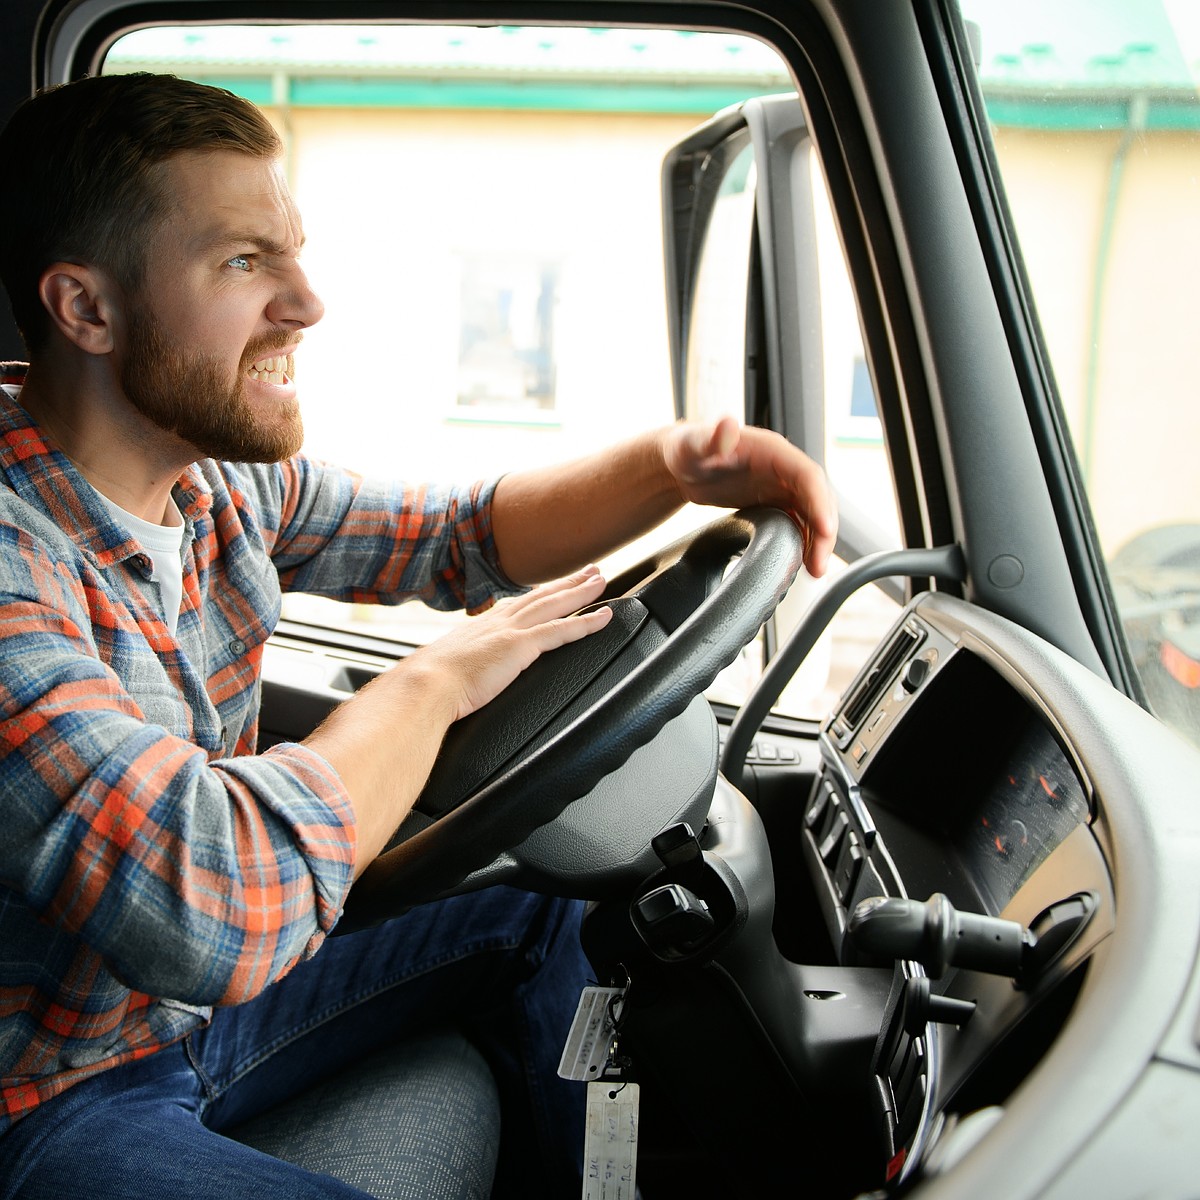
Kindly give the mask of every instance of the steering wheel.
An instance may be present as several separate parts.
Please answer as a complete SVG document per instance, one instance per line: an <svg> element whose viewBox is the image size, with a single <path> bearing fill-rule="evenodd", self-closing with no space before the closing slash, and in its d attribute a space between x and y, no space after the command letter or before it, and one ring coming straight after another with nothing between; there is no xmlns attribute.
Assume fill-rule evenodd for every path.
<svg viewBox="0 0 1200 1200"><path fill-rule="evenodd" d="M779 603L802 564L802 537L794 521L779 509L755 508L723 517L658 551L612 580L600 602L611 605L615 616L603 630L540 657L491 703L452 726L413 814L353 886L339 929L356 929L438 896L503 880L488 865L504 861L520 869L505 853L527 841L554 842L553 831L542 829L630 761L674 720L702 711L709 742L703 783L688 782L687 812L705 814L716 776L716 728L706 702L692 703L752 639ZM650 787L639 786L616 815L603 820L612 833L632 827L644 848L666 823L646 800L659 781L650 779Z"/></svg>

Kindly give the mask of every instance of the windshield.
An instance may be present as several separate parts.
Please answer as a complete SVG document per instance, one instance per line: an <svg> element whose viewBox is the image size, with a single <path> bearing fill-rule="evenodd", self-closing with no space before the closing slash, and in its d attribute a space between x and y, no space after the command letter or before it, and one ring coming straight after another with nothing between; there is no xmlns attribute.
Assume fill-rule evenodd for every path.
<svg viewBox="0 0 1200 1200"><path fill-rule="evenodd" d="M371 475L464 480L565 460L674 418L663 270L661 185L664 154L714 113L749 97L789 92L794 84L779 55L765 43L741 35L670 29L391 25L193 26L143 28L115 42L104 71L161 70L226 87L261 105L285 141L288 184L305 218L305 270L326 305L326 316L305 338L301 387L307 453ZM823 455L838 486L870 507L874 519L897 541L894 498L845 265L822 182L814 166L823 302L828 444ZM687 366L705 378L709 416L743 401L744 306L755 172L747 155L721 198L722 229L740 237L740 258L711 256L713 285L729 301L703 315L705 355ZM895 618L895 602L871 588L850 601L779 703L788 716L820 720ZM283 615L307 632L328 629L402 643L427 642L461 617L411 602L392 608L289 594ZM712 685L713 699L739 704L762 672L766 640L753 644ZM602 564L611 574L713 515L692 508ZM798 618L819 585L803 576L783 607L788 624ZM725 284L740 271L741 293Z"/></svg>
<svg viewBox="0 0 1200 1200"><path fill-rule="evenodd" d="M1200 478L1195 467L1200 411L1196 398L1198 368L1196 280L1200 275L1200 107L1196 71L1200 61L1200 8L1190 0L960 0L963 17L978 26L980 79L1001 173L1048 353L1131 654L1153 710L1195 742L1200 743Z"/></svg>

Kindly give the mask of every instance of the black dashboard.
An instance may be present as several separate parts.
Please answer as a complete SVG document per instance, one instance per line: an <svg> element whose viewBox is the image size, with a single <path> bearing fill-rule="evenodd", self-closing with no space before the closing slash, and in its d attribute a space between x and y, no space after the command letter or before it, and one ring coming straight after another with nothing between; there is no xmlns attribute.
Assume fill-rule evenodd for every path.
<svg viewBox="0 0 1200 1200"><path fill-rule="evenodd" d="M902 940L895 943L894 979L872 1056L870 1102L888 1180L897 1180L967 1115L998 1112L1011 1091L1045 1053L1075 999L1090 954L1114 927L1114 904L1109 866L1091 827L1095 815L1094 792L1070 742L1035 686L997 649L942 611L944 603L932 597L909 608L821 728L821 763L804 808L802 848L825 924L843 968L882 963L875 947L864 953L854 926L880 897L910 902L906 911L917 924L935 922L935 901L959 921L975 922L985 940L1000 930L1015 946L1009 960L955 962L958 943L949 941L950 960ZM1044 948L1036 973L1020 968L1023 940Z"/></svg>
<svg viewBox="0 0 1200 1200"><path fill-rule="evenodd" d="M865 894L924 895L940 890L965 909L999 915L1053 850L1091 817L1088 795L1078 769L1040 711L977 652L954 644L926 619L911 614L896 628L824 727L822 739L823 771L804 814L813 864L830 885L824 890L830 922L844 932L844 911Z"/></svg>

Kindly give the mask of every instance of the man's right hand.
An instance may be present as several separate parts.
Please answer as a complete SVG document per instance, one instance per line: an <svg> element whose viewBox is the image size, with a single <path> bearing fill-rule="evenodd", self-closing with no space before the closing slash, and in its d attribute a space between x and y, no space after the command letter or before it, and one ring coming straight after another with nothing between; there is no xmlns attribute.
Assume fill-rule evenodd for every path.
<svg viewBox="0 0 1200 1200"><path fill-rule="evenodd" d="M356 815L356 877L383 848L421 793L449 724L485 706L542 654L597 631L609 623L613 611L607 606L579 613L601 595L605 582L597 568L590 566L570 576L541 585L519 597L505 599L427 646L422 647L370 682L339 706L305 742L339 773Z"/></svg>
<svg viewBox="0 0 1200 1200"><path fill-rule="evenodd" d="M594 602L603 590L604 580L596 566L589 566L571 576L539 586L520 596L502 599L489 610L410 655L403 665L432 672L431 688L445 685L450 695L453 722L479 709L499 694L542 653L581 638L606 626L613 611L606 605L582 614L577 611Z"/></svg>

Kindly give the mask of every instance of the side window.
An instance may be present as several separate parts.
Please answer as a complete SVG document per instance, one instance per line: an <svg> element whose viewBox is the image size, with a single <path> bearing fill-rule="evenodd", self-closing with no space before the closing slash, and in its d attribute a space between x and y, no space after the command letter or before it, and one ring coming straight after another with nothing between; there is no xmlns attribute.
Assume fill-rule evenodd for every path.
<svg viewBox="0 0 1200 1200"><path fill-rule="evenodd" d="M1200 22L1194 5L1121 0L1106 5L1103 21L1085 0L1016 8L1002 0L961 0L962 15L979 27L981 85L998 161L1046 345L1129 648L1153 709L1192 741L1200 744L1200 476L1194 468L1200 409L1196 404L1196 279L1200 269Z"/></svg>
<svg viewBox="0 0 1200 1200"><path fill-rule="evenodd" d="M664 154L713 113L748 97L791 91L791 78L775 51L750 37L668 30L427 26L163 27L130 33L111 48L105 71L162 70L229 88L260 104L285 140L287 172L306 228L305 268L326 305L326 318L308 333L297 360L309 453L369 473L463 481L568 458L674 418L664 295L661 180ZM894 504L840 248L826 207L820 234L828 438L823 454L837 486L894 529ZM843 630L824 640L790 690L783 709L796 716L821 717L893 615L876 592L849 604ZM389 609L290 595L283 614L292 620L419 644L460 618L409 604ZM706 373L712 412L719 411L745 350L732 335L744 318L715 311L708 315L705 358L688 367ZM762 669L759 646L721 680L713 694L737 703ZM731 229L753 200L753 159L747 157L726 198ZM648 540L653 544L713 517L710 509L683 513ZM780 618L794 622L816 585L800 582ZM609 566L612 570L646 552L646 545L628 548Z"/></svg>
<svg viewBox="0 0 1200 1200"><path fill-rule="evenodd" d="M783 410L790 430L802 427L817 444L804 447L825 464L836 491L876 528L877 550L901 545L891 474L864 353L857 309L819 163L805 133L802 112L792 96L747 105L742 120L720 115L670 153L664 183L671 191L669 293L675 310L671 325L681 366L679 403L690 417ZM779 698L776 712L816 720L827 712L898 615L898 603L870 586L850 597ZM749 647L719 679L709 695L737 705L760 676L771 636L782 645L824 585L802 574L778 609L767 637ZM785 328L800 313L801 333ZM829 573L836 576L846 565L835 558Z"/></svg>

